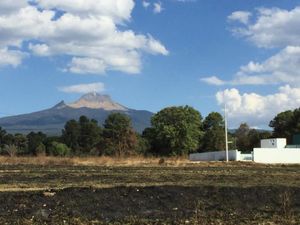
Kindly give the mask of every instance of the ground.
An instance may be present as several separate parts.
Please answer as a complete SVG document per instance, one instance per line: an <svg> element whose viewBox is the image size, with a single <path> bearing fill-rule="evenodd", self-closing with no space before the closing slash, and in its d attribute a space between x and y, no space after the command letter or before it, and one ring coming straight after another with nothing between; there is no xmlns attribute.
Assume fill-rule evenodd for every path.
<svg viewBox="0 0 300 225"><path fill-rule="evenodd" d="M137 163L122 163L122 161L112 161L108 163L96 160L89 164L89 159L81 160L68 159L60 160L16 159L0 158L0 224L97 224L300 224L300 165L267 165L235 162L229 163L199 163L195 164L184 161L180 163L172 161L155 159L147 160Z"/></svg>

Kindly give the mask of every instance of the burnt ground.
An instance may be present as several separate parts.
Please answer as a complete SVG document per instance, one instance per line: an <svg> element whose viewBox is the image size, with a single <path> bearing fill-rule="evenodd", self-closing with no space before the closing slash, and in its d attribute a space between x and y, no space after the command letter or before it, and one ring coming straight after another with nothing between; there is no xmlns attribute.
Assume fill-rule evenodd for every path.
<svg viewBox="0 0 300 225"><path fill-rule="evenodd" d="M300 224L300 166L287 166L283 165L271 166L252 164L233 163L229 164L219 163L217 164L204 164L175 167L164 166L140 167L67 166L7 165L0 165L0 224L119 224Z"/></svg>

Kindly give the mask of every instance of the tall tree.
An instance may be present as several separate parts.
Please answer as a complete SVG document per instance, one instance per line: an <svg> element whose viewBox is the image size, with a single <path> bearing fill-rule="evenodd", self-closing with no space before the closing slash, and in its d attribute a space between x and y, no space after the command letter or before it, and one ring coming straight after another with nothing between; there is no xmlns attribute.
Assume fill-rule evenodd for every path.
<svg viewBox="0 0 300 225"><path fill-rule="evenodd" d="M32 132L27 135L28 143L28 153L36 155L37 154L36 150L39 145L43 144L46 139L47 135L41 132L35 133L36 132Z"/></svg>
<svg viewBox="0 0 300 225"><path fill-rule="evenodd" d="M216 112L212 112L207 116L203 122L203 128L205 133L202 140L201 147L200 151L213 151L224 150L225 148L225 134L224 121L222 115Z"/></svg>
<svg viewBox="0 0 300 225"><path fill-rule="evenodd" d="M74 151L79 151L80 149L79 139L80 137L80 127L79 123L75 120L69 120L71 121L67 121L62 132L62 139L65 144Z"/></svg>
<svg viewBox="0 0 300 225"><path fill-rule="evenodd" d="M155 143L155 147L154 152L158 154L169 155L185 155L191 152L195 152L199 147L200 139L202 135L202 118L201 113L191 107L187 106L181 107L169 107L162 110L155 114L151 119L152 129L147 131L150 132Z"/></svg>
<svg viewBox="0 0 300 225"><path fill-rule="evenodd" d="M132 127L130 118L124 114L118 113L111 113L105 121L104 125L103 134L104 153L107 154L115 155L119 157L129 155L134 153L138 143L136 134Z"/></svg>
<svg viewBox="0 0 300 225"><path fill-rule="evenodd" d="M251 150L249 146L250 146L250 141L248 136L250 131L250 128L248 124L246 123L242 123L236 131L235 133L236 141L236 145L238 149L239 150L243 151L247 151Z"/></svg>
<svg viewBox="0 0 300 225"><path fill-rule="evenodd" d="M300 123L298 124L295 122L298 120L297 117L300 118L300 116L298 116L299 109L294 111L289 110L284 112L282 112L276 115L274 119L270 121L269 126L273 128L273 134L275 137L282 138L287 138L288 143L291 143L293 134L298 131L297 130L296 128L300 125ZM298 132L300 131L300 127L299 126Z"/></svg>
<svg viewBox="0 0 300 225"><path fill-rule="evenodd" d="M0 127L0 128L0 149L4 147L5 143L4 141L5 139L6 134L7 134L5 130L1 128L3 127Z"/></svg>

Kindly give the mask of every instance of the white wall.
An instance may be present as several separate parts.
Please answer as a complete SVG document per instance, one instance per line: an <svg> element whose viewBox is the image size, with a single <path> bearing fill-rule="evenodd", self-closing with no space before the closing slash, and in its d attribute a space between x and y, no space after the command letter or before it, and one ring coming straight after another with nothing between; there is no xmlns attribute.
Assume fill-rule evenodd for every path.
<svg viewBox="0 0 300 225"><path fill-rule="evenodd" d="M189 156L189 160L194 161L221 161L226 160L226 152L224 151L217 151L213 152L198 153L190 154ZM236 150L232 150L228 151L229 160L234 161L238 161L240 157L239 156L240 154L241 153Z"/></svg>
<svg viewBox="0 0 300 225"><path fill-rule="evenodd" d="M262 139L261 142L261 148L285 148L285 147L287 143L286 144L286 139L284 138L276 138L272 139Z"/></svg>
<svg viewBox="0 0 300 225"><path fill-rule="evenodd" d="M292 163L297 164L295 163L300 163L300 149L292 148L294 149L284 148L279 149L271 148L254 148L253 153L253 161L259 163L281 163L285 164L288 163Z"/></svg>

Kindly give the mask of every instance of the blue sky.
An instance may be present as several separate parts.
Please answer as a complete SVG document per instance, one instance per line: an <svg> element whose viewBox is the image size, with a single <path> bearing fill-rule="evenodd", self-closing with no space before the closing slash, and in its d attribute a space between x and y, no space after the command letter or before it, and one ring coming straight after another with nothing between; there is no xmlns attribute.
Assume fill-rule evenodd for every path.
<svg viewBox="0 0 300 225"><path fill-rule="evenodd" d="M191 105L201 112L203 116L214 110L221 112L225 101L228 106L230 127L236 127L242 122L248 122L251 126L265 128L269 122L278 112L299 107L300 99L300 0L278 0L266 1L244 0L166 0L162 1L104 0L34 0L29 3L25 0L13 1L0 2L0 117L31 112L51 107L61 100L72 102L85 92L94 90L111 95L113 99L128 107L136 109L144 109L156 112L165 107L175 105Z"/></svg>

